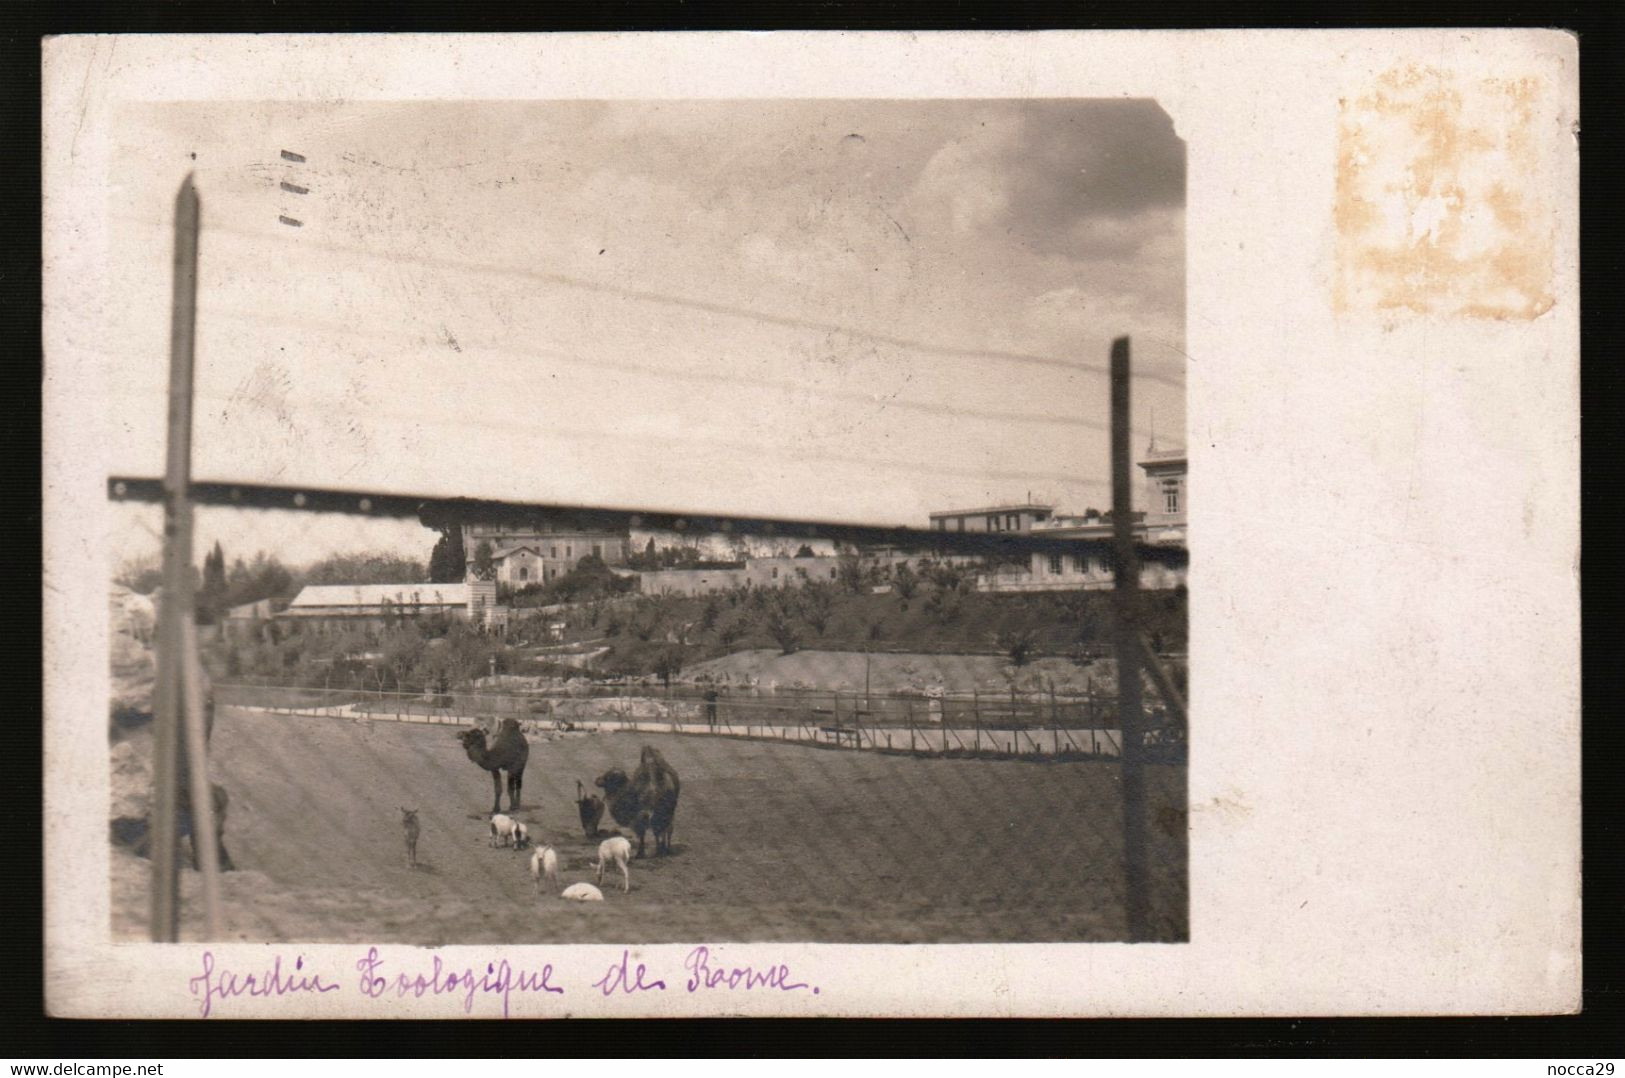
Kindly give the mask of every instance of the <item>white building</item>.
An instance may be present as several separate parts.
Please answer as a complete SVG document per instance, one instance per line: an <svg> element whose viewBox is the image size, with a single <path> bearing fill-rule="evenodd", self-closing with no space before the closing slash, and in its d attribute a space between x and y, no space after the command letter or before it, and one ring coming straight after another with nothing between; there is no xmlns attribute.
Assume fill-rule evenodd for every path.
<svg viewBox="0 0 1625 1078"><path fill-rule="evenodd" d="M985 574L978 583L980 590L997 591L1091 590L1111 588L1115 579L1110 560L1114 528L1109 515L1090 510L1081 515L1056 514L1032 525L1029 533L1035 537L1099 541L1074 552L1033 552L1028 569ZM1168 548L1166 558L1152 553L1142 556L1140 587L1150 590L1172 589L1186 583L1186 553L1188 499L1186 451L1182 448L1159 449L1153 440L1139 466L1145 473L1147 510L1136 519L1133 529L1137 543L1154 548Z"/></svg>

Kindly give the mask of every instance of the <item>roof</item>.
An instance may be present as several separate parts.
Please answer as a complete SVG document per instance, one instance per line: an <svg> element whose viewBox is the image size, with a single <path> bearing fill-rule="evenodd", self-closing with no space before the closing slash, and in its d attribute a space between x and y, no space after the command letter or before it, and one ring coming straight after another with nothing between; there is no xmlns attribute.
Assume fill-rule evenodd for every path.
<svg viewBox="0 0 1625 1078"><path fill-rule="evenodd" d="M1034 503L1021 503L978 508L935 511L928 514L929 518L979 515L1023 511L1031 511L1052 512L1056 506L1050 504Z"/></svg>
<svg viewBox="0 0 1625 1078"><path fill-rule="evenodd" d="M528 550L539 557L541 556L540 551L535 544L521 544L501 548L493 552L491 556L493 560L500 560L521 551Z"/></svg>
<svg viewBox="0 0 1625 1078"><path fill-rule="evenodd" d="M1153 464L1180 462L1186 461L1187 455L1186 447L1180 446L1172 446L1159 448L1153 440L1148 446L1144 455L1139 463L1141 467Z"/></svg>
<svg viewBox="0 0 1625 1078"><path fill-rule="evenodd" d="M311 585L304 587L290 605L289 612L303 612L315 609L345 609L382 606L386 604L398 606L465 606L469 600L469 586L465 583L441 583L436 584L330 585Z"/></svg>

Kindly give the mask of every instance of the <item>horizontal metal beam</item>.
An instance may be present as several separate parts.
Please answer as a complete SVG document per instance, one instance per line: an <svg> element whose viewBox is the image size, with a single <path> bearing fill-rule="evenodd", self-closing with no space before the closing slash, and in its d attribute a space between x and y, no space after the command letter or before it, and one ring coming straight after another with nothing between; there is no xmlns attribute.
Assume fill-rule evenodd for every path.
<svg viewBox="0 0 1625 1078"><path fill-rule="evenodd" d="M429 529L461 524L504 524L522 527L539 518L567 521L573 525L599 530L653 529L698 535L723 534L805 540L820 539L864 545L895 545L960 555L999 556L1036 553L1086 553L1110 560L1112 539L1047 537L1029 532L951 532L925 528L867 526L778 518L702 515L645 510L455 498L425 498L418 496L316 488L194 481L189 490L193 505L322 512L417 520ZM144 477L113 477L108 480L108 497L114 501L162 503L162 481ZM1183 547L1138 544L1138 559L1172 568L1186 567L1189 552Z"/></svg>

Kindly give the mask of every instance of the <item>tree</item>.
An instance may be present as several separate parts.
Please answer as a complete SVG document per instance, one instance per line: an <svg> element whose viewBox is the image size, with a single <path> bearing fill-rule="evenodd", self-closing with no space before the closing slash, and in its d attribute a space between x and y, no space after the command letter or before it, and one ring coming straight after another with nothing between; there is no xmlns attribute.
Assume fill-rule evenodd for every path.
<svg viewBox="0 0 1625 1078"><path fill-rule="evenodd" d="M722 625L718 631L718 639L723 648L730 648L749 633L750 627L749 618L741 617Z"/></svg>
<svg viewBox="0 0 1625 1078"><path fill-rule="evenodd" d="M837 578L843 587L854 593L860 593L864 590L865 582L865 576L861 560L855 555L841 555L837 560Z"/></svg>
<svg viewBox="0 0 1625 1078"><path fill-rule="evenodd" d="M482 540L475 549L473 567L473 572L476 579L483 581L488 581L494 579L496 570L493 556L494 552L489 540Z"/></svg>
<svg viewBox="0 0 1625 1078"><path fill-rule="evenodd" d="M466 555L460 525L450 524L439 529L440 534L431 552L428 567L429 581L433 583L455 583L464 581L467 572Z"/></svg>
<svg viewBox="0 0 1625 1078"><path fill-rule="evenodd" d="M799 633L792 617L781 607L775 606L768 612L765 624L768 634L780 648L783 655L793 654L799 646Z"/></svg>
<svg viewBox="0 0 1625 1078"><path fill-rule="evenodd" d="M426 582L427 574L426 566L415 559L386 551L367 552L331 555L314 563L304 571L304 582L308 584L405 584Z"/></svg>
<svg viewBox="0 0 1625 1078"><path fill-rule="evenodd" d="M655 673L661 678L663 686L669 688L672 678L681 672L683 665L683 656L679 648L669 647L661 650L656 657L653 668Z"/></svg>
<svg viewBox="0 0 1625 1078"><path fill-rule="evenodd" d="M216 622L224 613L228 604L225 557L218 539L212 550L205 556L201 586L197 599L199 621L208 625Z"/></svg>
<svg viewBox="0 0 1625 1078"><path fill-rule="evenodd" d="M919 578L906 561L899 564L893 572L893 588L902 600L906 601L912 598L918 590Z"/></svg>
<svg viewBox="0 0 1625 1078"><path fill-rule="evenodd" d="M816 556L809 544L802 544L795 554L795 558L811 558Z"/></svg>
<svg viewBox="0 0 1625 1078"><path fill-rule="evenodd" d="M799 647L800 635L797 625L797 618L801 611L794 592L782 590L772 594L764 604L766 612L764 625L769 635L785 655L791 654Z"/></svg>
<svg viewBox="0 0 1625 1078"><path fill-rule="evenodd" d="M802 616L818 635L823 636L832 610L833 602L829 586L823 583L813 583L803 587L801 595L801 608Z"/></svg>

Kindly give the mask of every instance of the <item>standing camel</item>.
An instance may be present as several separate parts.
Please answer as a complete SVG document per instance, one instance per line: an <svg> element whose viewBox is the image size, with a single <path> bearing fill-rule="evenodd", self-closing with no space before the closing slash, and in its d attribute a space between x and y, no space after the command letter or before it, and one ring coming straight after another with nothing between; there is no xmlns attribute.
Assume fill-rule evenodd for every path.
<svg viewBox="0 0 1625 1078"><path fill-rule="evenodd" d="M462 744L469 759L485 770L491 772L494 800L491 814L495 815L501 812L502 773L506 772L511 813L520 808L522 778L528 757L528 744L515 719L504 719L494 741L487 747L485 730L478 728L465 730L456 735Z"/></svg>

